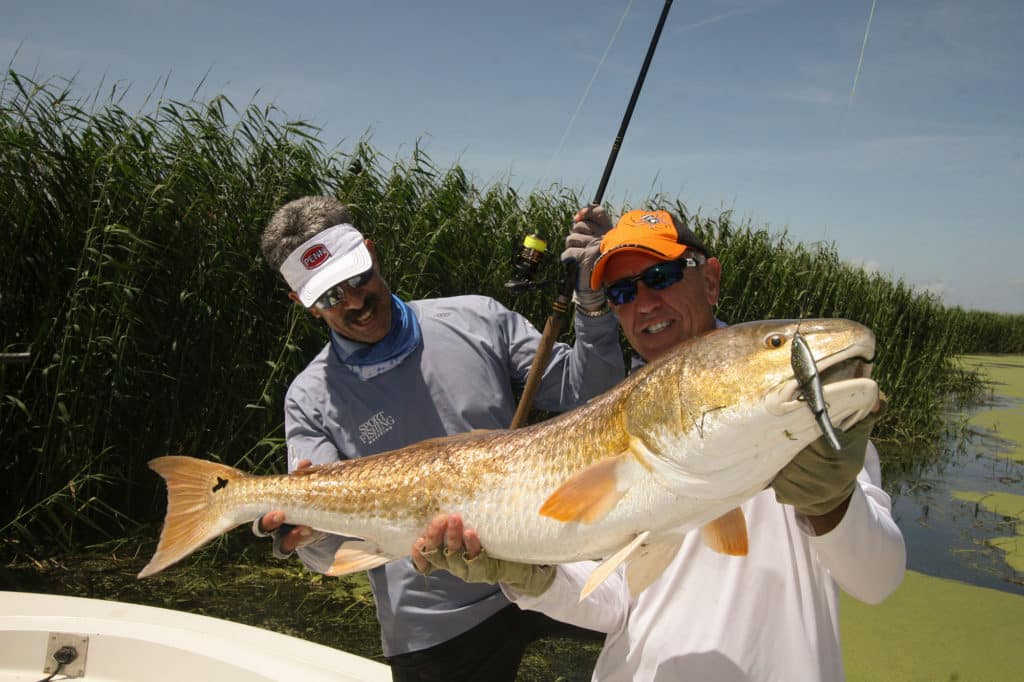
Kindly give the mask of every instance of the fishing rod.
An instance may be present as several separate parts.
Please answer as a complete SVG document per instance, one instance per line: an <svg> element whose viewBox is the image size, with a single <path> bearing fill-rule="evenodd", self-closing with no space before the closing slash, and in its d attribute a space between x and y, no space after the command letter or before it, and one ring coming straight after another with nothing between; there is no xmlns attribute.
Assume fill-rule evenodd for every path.
<svg viewBox="0 0 1024 682"><path fill-rule="evenodd" d="M592 204L596 206L601 202L620 148L631 118L661 33L673 0L666 0L661 13L644 61L618 132L612 146L610 154Z"/></svg>
<svg viewBox="0 0 1024 682"><path fill-rule="evenodd" d="M552 304L552 311L546 322L539 345L530 369L524 389L510 428L519 428L525 424L540 382L540 378L548 363L555 342L560 334L570 306L577 278L578 266L574 260L563 263L563 275L559 292ZM629 124L673 0L665 0L662 10L617 134L613 142L610 154L591 205L597 207L601 202ZM523 255L527 255L528 243L524 243ZM508 286L515 288L511 281Z"/></svg>

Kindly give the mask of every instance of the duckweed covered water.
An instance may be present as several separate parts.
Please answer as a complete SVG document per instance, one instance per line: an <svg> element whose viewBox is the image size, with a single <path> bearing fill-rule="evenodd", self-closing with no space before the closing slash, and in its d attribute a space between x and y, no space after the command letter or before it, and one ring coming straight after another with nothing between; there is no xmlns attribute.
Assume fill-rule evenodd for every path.
<svg viewBox="0 0 1024 682"><path fill-rule="evenodd" d="M961 359L964 364L982 371L991 390L986 402L965 412L968 428L966 440L950 445L948 455L938 461L921 463L891 478L886 485L894 494L894 515L907 541L909 567L932 576L948 578L971 584L1024 595L1020 532L1024 525L1016 511L1024 494L1024 434L1018 433L1024 424L1024 358L1017 356L970 356Z"/></svg>
<svg viewBox="0 0 1024 682"><path fill-rule="evenodd" d="M866 605L843 594L840 601L844 664L848 682L873 682L886 681L917 682L978 681L995 682L1020 680L1024 665L1024 597L910 571L895 594L880 605Z"/></svg>
<svg viewBox="0 0 1024 682"><path fill-rule="evenodd" d="M1008 532L1012 532L1012 527L1016 527L1016 533L1003 537L996 537L989 540L991 546L1004 552L1007 564L1018 574L1024 575L1024 495L1003 492L991 493L966 492L956 491L953 497L980 505L989 512L1003 519Z"/></svg>
<svg viewBox="0 0 1024 682"><path fill-rule="evenodd" d="M1018 680L1024 665L1024 561L1024 463L1020 428L1024 420L1024 357L974 356L963 361L984 371L992 391L986 404L968 412L971 437L958 445L942 463L924 466L898 480L894 510L907 542L909 571L899 589L881 605L871 606L841 595L841 621L845 667L849 682L892 680L930 682L952 680Z"/></svg>

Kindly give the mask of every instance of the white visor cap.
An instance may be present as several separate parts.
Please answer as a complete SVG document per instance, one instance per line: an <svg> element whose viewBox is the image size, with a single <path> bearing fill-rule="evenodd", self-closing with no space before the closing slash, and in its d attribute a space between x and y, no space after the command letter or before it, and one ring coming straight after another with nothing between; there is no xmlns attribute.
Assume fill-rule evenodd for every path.
<svg viewBox="0 0 1024 682"><path fill-rule="evenodd" d="M372 259L362 234L352 224L339 224L321 231L305 242L292 252L280 267L280 271L290 287L298 296L303 306L310 307L325 292L338 283L365 272L372 267Z"/></svg>

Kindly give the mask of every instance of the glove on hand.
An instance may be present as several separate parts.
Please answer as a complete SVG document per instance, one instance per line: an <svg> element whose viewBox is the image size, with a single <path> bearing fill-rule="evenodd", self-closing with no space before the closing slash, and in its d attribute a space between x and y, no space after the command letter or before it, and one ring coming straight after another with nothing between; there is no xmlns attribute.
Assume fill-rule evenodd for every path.
<svg viewBox="0 0 1024 682"><path fill-rule="evenodd" d="M427 576L435 569L442 569L467 582L496 584L500 582L527 596L538 596L548 589L555 577L556 569L554 565L536 565L492 558L482 549L476 557L468 560L464 551L458 550L451 552L444 547L420 552L429 564L426 570L420 572Z"/></svg>
<svg viewBox="0 0 1024 682"><path fill-rule="evenodd" d="M590 280L594 265L600 254L600 242L604 235L612 229L612 221L602 206L587 206L577 212L572 230L566 239L566 247L561 256L561 262L575 260L578 265L576 288L573 301L585 311L594 313L606 308L606 298L603 291L591 289Z"/></svg>
<svg viewBox="0 0 1024 682"><path fill-rule="evenodd" d="M836 431L842 449L835 451L829 446L824 437L819 438L798 453L777 475L771 484L778 502L793 506L797 512L807 516L820 516L834 510L851 495L856 485L857 476L863 467L868 440L874 424L884 411L885 399L880 397L881 407L844 432Z"/></svg>
<svg viewBox="0 0 1024 682"><path fill-rule="evenodd" d="M312 531L309 535L302 538L296 543L291 551L285 551L282 544L284 539L296 526L286 523L270 531L264 531L261 527L262 516L253 521L252 531L254 535L262 538L269 537L273 537L272 553L275 558L282 559L286 559L292 556L294 549L308 545L319 541L326 536L326 533L319 531Z"/></svg>

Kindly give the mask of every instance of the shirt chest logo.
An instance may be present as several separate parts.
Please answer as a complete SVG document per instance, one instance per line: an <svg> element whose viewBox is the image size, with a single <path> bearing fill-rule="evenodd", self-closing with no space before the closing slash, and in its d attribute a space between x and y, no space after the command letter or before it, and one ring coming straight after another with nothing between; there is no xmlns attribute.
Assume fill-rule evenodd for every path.
<svg viewBox="0 0 1024 682"><path fill-rule="evenodd" d="M396 421L394 417L387 415L381 410L371 416L369 419L359 426L359 439L365 445L371 444L393 428Z"/></svg>

